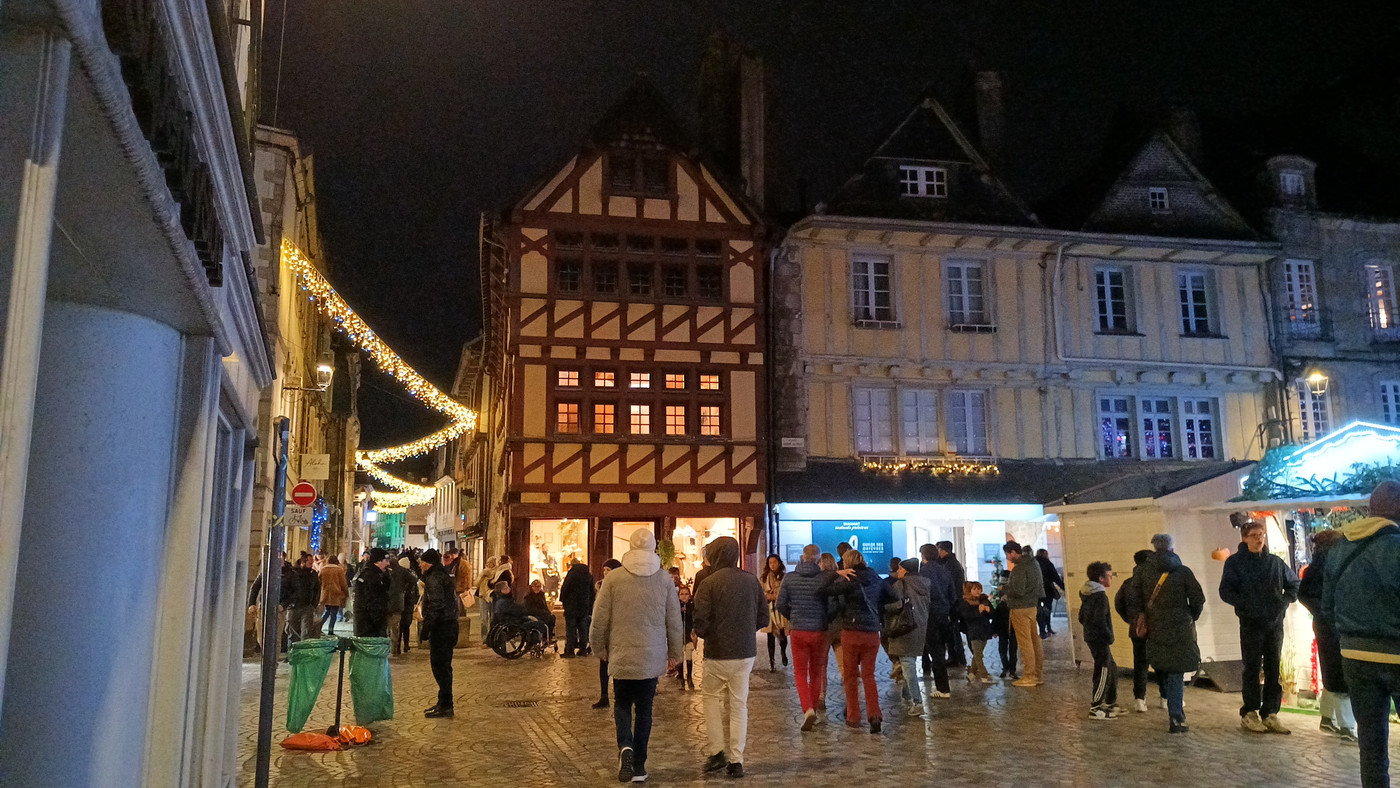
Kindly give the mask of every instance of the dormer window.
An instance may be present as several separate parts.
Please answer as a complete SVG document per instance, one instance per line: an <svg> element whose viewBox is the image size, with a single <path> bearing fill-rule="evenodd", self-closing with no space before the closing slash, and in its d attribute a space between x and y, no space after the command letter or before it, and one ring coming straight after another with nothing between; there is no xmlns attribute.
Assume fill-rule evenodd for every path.
<svg viewBox="0 0 1400 788"><path fill-rule="evenodd" d="M649 197L667 198L671 195L670 162L664 154L616 150L609 153L606 159L608 183L612 194Z"/></svg>
<svg viewBox="0 0 1400 788"><path fill-rule="evenodd" d="M1171 210L1169 197L1167 187L1153 187L1148 188L1148 196L1149 208L1154 212L1168 212Z"/></svg>
<svg viewBox="0 0 1400 788"><path fill-rule="evenodd" d="M902 191L903 196L941 198L947 197L947 169L936 167L904 165L900 167Z"/></svg>
<svg viewBox="0 0 1400 788"><path fill-rule="evenodd" d="M1302 197L1305 193L1305 182L1303 173L1295 170L1285 170L1280 173L1280 189L1282 194L1287 197Z"/></svg>

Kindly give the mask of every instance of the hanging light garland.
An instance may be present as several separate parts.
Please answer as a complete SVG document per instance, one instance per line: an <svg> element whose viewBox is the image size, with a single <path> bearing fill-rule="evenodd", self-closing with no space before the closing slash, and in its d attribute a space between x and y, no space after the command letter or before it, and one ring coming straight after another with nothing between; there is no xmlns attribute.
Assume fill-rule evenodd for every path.
<svg viewBox="0 0 1400 788"><path fill-rule="evenodd" d="M407 506L427 503L435 497L437 488L413 484L388 473L380 465L424 454L476 428L478 414L450 397L426 380L385 343L341 297L307 257L287 238L282 243L282 262L296 276L298 283L321 313L333 320L337 330L366 352L380 369L398 381L412 396L451 419L451 424L427 436L405 444L373 450L357 451L357 466L377 481L398 492L388 493L376 492L374 496L380 511L403 511Z"/></svg>
<svg viewBox="0 0 1400 788"><path fill-rule="evenodd" d="M998 476L1001 470L993 461L974 460L958 458L950 459L878 458L863 459L862 466L867 471L884 474L919 473L939 477L977 477Z"/></svg>

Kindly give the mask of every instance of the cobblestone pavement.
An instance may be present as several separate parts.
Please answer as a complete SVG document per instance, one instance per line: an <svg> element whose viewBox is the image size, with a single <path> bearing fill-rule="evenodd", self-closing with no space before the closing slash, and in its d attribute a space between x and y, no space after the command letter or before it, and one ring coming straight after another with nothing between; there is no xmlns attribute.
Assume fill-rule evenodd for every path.
<svg viewBox="0 0 1400 788"><path fill-rule="evenodd" d="M833 664L829 677L830 724L800 733L801 712L789 667L769 674L762 643L751 686L745 785L798 784L797 788L865 782L884 785L1093 786L1359 786L1356 746L1319 733L1316 716L1285 712L1279 716L1295 732L1290 736L1251 734L1238 729L1238 695L1187 688L1188 735L1168 735L1166 712L1154 706L1144 714L1129 712L1117 720L1087 720L1090 669L1072 665L1064 633L1048 640L1046 685L1034 689L954 683L951 700L924 700L930 711L924 720L903 716L884 655L878 663L886 728L879 736L844 726L843 693ZM272 775L273 786L463 786L518 787L616 785L616 754L611 712L589 708L598 692L596 659L525 658L510 663L474 646L456 651L456 718L427 721L421 713L437 699L424 648L392 660L397 719L372 724L373 744L333 753L290 752L275 746L284 736L287 666L279 669ZM652 785L712 785L728 783L725 776L700 773L706 753L701 695L662 678L648 763ZM244 666L239 785L253 785L259 666ZM322 729L333 721L335 665L306 730ZM1131 681L1119 684L1120 704L1131 707ZM704 662L696 661L697 687Z"/></svg>

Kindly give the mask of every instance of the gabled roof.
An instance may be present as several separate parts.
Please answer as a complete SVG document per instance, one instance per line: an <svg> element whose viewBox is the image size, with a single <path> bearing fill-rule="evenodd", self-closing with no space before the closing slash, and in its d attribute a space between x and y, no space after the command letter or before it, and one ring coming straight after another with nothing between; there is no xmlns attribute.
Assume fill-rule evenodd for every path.
<svg viewBox="0 0 1400 788"><path fill-rule="evenodd" d="M1149 133L1133 155L1119 167L1117 176L1100 198L1080 229L1088 231L1215 239L1252 240L1258 237L1257 232L1203 173L1170 135L1156 128ZM1149 205L1148 190L1152 187L1167 188L1170 207L1165 211L1155 211Z"/></svg>
<svg viewBox="0 0 1400 788"><path fill-rule="evenodd" d="M1037 225L1037 221L1026 205L1007 187L939 99L927 92L876 149L860 171L848 180L829 201L827 210L829 214L1019 225ZM901 164L940 166L948 169L948 196L942 198L902 197L899 168Z"/></svg>
<svg viewBox="0 0 1400 788"><path fill-rule="evenodd" d="M667 101L653 85L643 77L639 77L619 98L593 127L588 136L589 146L600 147L621 143L647 147L665 148L688 156L693 148L689 138Z"/></svg>

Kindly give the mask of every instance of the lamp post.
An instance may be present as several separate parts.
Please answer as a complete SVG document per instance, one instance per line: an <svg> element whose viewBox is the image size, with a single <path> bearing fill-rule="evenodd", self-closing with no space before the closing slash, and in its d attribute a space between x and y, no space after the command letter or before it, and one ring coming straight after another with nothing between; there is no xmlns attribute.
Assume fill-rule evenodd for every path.
<svg viewBox="0 0 1400 788"><path fill-rule="evenodd" d="M1330 380L1328 376L1320 370L1314 369L1306 375L1305 381L1309 389L1313 396L1318 397L1324 396L1327 392L1329 386Z"/></svg>

